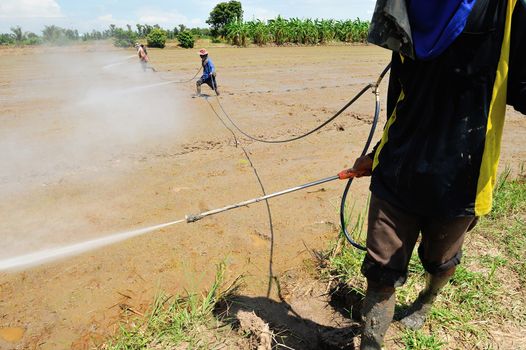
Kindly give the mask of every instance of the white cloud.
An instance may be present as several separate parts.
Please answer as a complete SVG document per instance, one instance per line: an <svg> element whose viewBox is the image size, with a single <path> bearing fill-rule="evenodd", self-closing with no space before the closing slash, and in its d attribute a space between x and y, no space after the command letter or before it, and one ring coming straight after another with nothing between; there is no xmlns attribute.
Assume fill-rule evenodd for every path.
<svg viewBox="0 0 526 350"><path fill-rule="evenodd" d="M60 6L58 4L55 0L1 0L0 5L0 18L56 18L63 17Z"/></svg>
<svg viewBox="0 0 526 350"><path fill-rule="evenodd" d="M113 24L117 26L118 27L124 27L128 24L134 25L132 24L136 22L132 20L122 19L115 18L112 14L106 14L98 17L97 18L98 25L96 25L96 27L104 29L108 27L108 25Z"/></svg>
<svg viewBox="0 0 526 350"><path fill-rule="evenodd" d="M175 10L167 11L156 10L156 9L143 8L137 12L138 18L138 22L144 24L149 24L151 25L158 24L162 26L173 26L177 25L182 24L193 27L198 26L205 26L204 21L198 18L193 18L191 19Z"/></svg>
<svg viewBox="0 0 526 350"><path fill-rule="evenodd" d="M98 20L105 22L111 22L115 21L115 20L112 14L108 14L104 15L97 17L97 21Z"/></svg>

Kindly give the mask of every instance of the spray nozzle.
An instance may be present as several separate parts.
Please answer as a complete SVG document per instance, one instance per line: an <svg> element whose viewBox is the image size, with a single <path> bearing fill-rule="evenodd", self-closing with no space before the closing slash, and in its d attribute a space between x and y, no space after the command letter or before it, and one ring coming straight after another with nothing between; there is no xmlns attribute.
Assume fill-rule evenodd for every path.
<svg viewBox="0 0 526 350"><path fill-rule="evenodd" d="M198 221L202 219L203 217L202 215L198 214L195 215L189 214L190 215L186 215L185 218L187 223L193 223Z"/></svg>

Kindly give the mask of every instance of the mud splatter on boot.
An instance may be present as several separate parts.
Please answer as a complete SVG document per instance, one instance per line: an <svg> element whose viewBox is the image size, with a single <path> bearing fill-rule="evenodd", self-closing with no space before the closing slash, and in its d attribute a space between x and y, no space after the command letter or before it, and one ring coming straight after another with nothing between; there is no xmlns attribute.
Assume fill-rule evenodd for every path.
<svg viewBox="0 0 526 350"><path fill-rule="evenodd" d="M379 290L372 288L368 288L364 302L362 315L364 323L360 349L363 350L381 350L382 348L383 340L391 322L393 317L395 304L395 292L394 288L390 288Z"/></svg>
<svg viewBox="0 0 526 350"><path fill-rule="evenodd" d="M417 330L422 328L431 309L433 304L442 288L447 284L453 274L454 275L455 267L440 274L434 275L427 274L426 288L420 293L418 297L409 308L409 309L404 312L400 321L405 327L413 330Z"/></svg>
<svg viewBox="0 0 526 350"><path fill-rule="evenodd" d="M410 307L404 314L402 319L399 321L407 328L413 330L418 330L422 328L425 322L427 317L431 310L433 303L437 296L431 297L421 292L418 297Z"/></svg>

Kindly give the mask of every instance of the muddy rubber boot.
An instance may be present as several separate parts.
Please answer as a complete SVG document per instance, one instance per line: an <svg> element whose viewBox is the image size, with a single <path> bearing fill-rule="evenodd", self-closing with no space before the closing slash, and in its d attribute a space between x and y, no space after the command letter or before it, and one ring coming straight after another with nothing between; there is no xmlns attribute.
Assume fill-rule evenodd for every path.
<svg viewBox="0 0 526 350"><path fill-rule="evenodd" d="M383 340L391 322L393 317L395 305L395 288L380 288L368 287L364 301L362 314L364 323L360 349L363 350L381 350L382 348Z"/></svg>
<svg viewBox="0 0 526 350"><path fill-rule="evenodd" d="M432 306L440 291L449 281L455 270L455 267L440 274L433 275L427 274L426 277L426 287L403 315L400 321L406 328L413 330L417 330L422 328L429 313L430 313Z"/></svg>

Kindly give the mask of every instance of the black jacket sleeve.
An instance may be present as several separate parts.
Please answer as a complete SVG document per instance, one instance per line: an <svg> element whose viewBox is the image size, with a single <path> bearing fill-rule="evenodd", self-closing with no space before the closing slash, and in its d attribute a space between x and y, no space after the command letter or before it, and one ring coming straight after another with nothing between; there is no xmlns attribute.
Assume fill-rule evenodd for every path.
<svg viewBox="0 0 526 350"><path fill-rule="evenodd" d="M517 3L512 21L511 42L509 63L508 92L507 100L508 104L513 106L516 110L526 115L526 2L521 0Z"/></svg>

